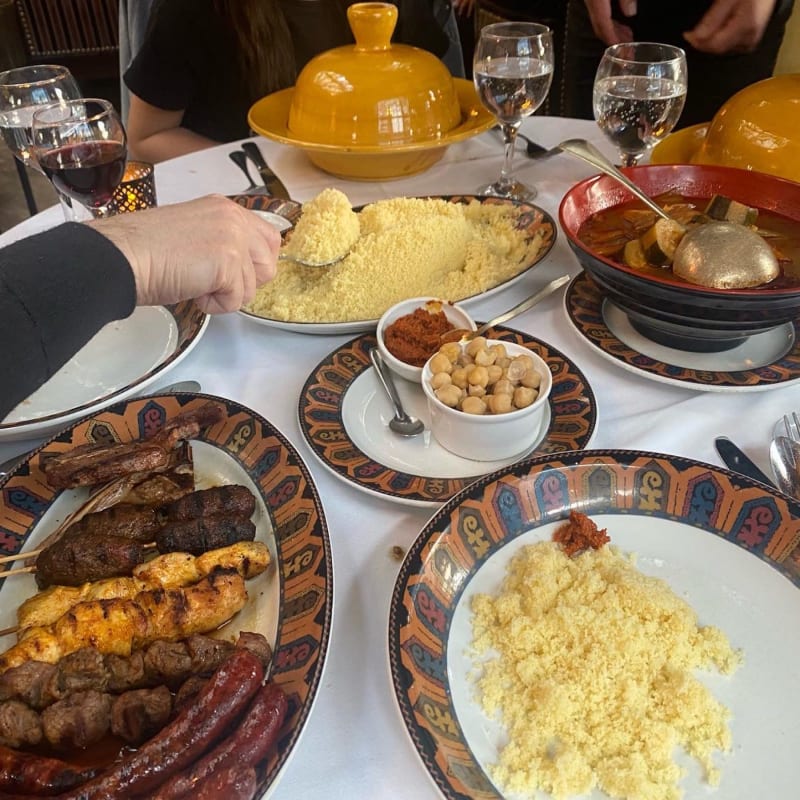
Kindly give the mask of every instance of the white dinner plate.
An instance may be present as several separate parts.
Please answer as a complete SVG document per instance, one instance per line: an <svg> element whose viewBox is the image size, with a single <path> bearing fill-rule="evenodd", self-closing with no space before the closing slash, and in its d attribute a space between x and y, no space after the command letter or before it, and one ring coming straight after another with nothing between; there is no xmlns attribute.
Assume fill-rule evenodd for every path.
<svg viewBox="0 0 800 800"><path fill-rule="evenodd" d="M0 486L0 555L31 551L66 515L80 507L90 495L87 489L55 491L45 482L39 458L98 441L129 441L152 435L167 419L212 400L224 405L224 417L191 442L196 488L233 483L247 486L256 498L256 539L267 543L273 562L266 572L247 582L248 602L219 632L219 636L233 640L242 629L264 634L274 649L270 677L283 688L289 699L289 711L277 744L258 772L259 796L273 788L301 735L321 683L332 622L333 602L332 566L329 537L323 509L309 471L292 444L263 417L231 400L187 393L139 398L115 405L68 428L15 468ZM18 605L37 590L32 574L0 579L0 629L15 625ZM13 635L0 639L0 651L13 645Z"/></svg>
<svg viewBox="0 0 800 800"><path fill-rule="evenodd" d="M15 407L0 424L0 441L13 441L46 435L87 414L91 414L113 403L141 392L184 359L197 344L208 326L209 317L190 301L171 306L137 307L129 318L107 324L53 376L30 396Z"/></svg>
<svg viewBox="0 0 800 800"><path fill-rule="evenodd" d="M743 663L730 677L704 671L699 677L732 712L732 751L714 757L723 777L716 794L702 781L699 766L687 756L677 759L689 774L681 781L685 800L699 800L713 796L733 800L796 796L796 744L800 739L800 640L792 626L779 622L800 617L800 503L736 473L691 460L653 453L589 450L522 462L475 481L434 514L405 556L391 599L388 642L391 678L403 721L425 768L447 800L495 800L518 796L504 793L492 782L487 768L497 760L504 733L501 722L486 716L475 696L475 666L469 654L472 632L470 602L475 593L497 593L511 557L524 545L549 538L572 510L583 512L610 535L612 545L636 554L639 570L662 579L696 611L700 625L717 625L743 654ZM608 800L596 789L586 800ZM550 797L540 792L534 800Z"/></svg>
<svg viewBox="0 0 800 800"><path fill-rule="evenodd" d="M539 440L524 454L502 461L480 462L454 455L442 447L430 433L430 417L422 388L398 377L395 381L407 411L425 422L427 430L417 437L406 438L395 435L386 427L393 414L390 402L378 380L369 358L369 349L375 346L375 336L363 335L338 348L317 366L308 378L300 396L299 411L300 427L313 452L333 474L356 488L399 503L428 507L440 505L477 477L533 454L552 453L581 449L588 445L596 425L597 409L593 393L585 377L575 365L556 349L538 339L498 326L490 335L529 347L547 362L553 376L553 385Z"/></svg>
<svg viewBox="0 0 800 800"><path fill-rule="evenodd" d="M668 347L648 339L634 328L624 310L608 299L583 271L568 286L564 296L564 307L569 322L576 332L601 356L620 367L647 379L702 391L719 392L752 392L790 385L800 381L800 321L785 323L767 331L748 337L733 349L710 353L684 351Z"/></svg>
<svg viewBox="0 0 800 800"><path fill-rule="evenodd" d="M447 200L451 202L468 202L472 200L478 200L483 203L505 203L520 206L523 212L520 218L519 225L530 238L536 235L542 236L542 243L533 261L522 266L517 274L505 281L481 293L464 299L450 298L468 309L486 298L512 286L524 278L527 273L547 256L556 240L557 228L553 219L547 212L532 204L524 202L491 197L468 195L441 195L430 198ZM341 322L305 322L280 320L261 316L243 310L238 312L255 323L297 333L320 335L343 335L370 331L376 329L378 318ZM251 197L236 201L254 208L258 200ZM297 217L292 215L291 221L295 222Z"/></svg>

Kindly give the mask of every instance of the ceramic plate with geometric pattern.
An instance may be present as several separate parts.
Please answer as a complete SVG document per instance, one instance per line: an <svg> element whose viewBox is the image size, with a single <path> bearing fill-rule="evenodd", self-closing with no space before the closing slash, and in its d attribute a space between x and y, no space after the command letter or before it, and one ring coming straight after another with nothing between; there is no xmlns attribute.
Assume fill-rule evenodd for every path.
<svg viewBox="0 0 800 800"><path fill-rule="evenodd" d="M153 432L172 416L215 399L226 407L223 420L207 429L191 443L197 488L228 483L246 484L256 497L256 539L266 543L272 555L272 566L265 573L247 582L248 602L219 633L228 639L243 629L263 633L274 647L271 677L282 686L289 699L289 713L276 748L259 771L259 796L273 785L298 741L320 685L331 628L333 603L332 566L329 538L322 506L309 471L293 445L263 417L232 401L206 395L184 393L137 399L115 405L63 431L15 469L0 486L0 553L5 555L31 550L65 515L86 501L88 490L54 491L46 482L39 466L40 454L63 452L83 443L129 441ZM32 575L17 575L0 581L0 628L15 625L18 605L37 590ZM0 641L3 651L13 643L11 636Z"/></svg>
<svg viewBox="0 0 800 800"><path fill-rule="evenodd" d="M601 356L613 363L644 378L702 391L735 393L761 391L789 385L800 381L800 320L779 325L772 329L749 337L732 349L720 352L691 352L674 349L648 339L634 328L624 310L608 299L586 273L582 272L570 282L564 296L564 307L569 321L577 333Z"/></svg>
<svg viewBox="0 0 800 800"><path fill-rule="evenodd" d="M554 347L538 339L498 325L486 335L524 345L542 357L550 367L553 383L540 438L523 454L500 462L475 461L457 456L445 450L430 434L430 416L421 386L399 378L395 382L406 411L423 420L429 429L417 437L401 437L390 432L387 426L393 412L386 393L379 384L370 360L369 351L376 343L374 334L363 335L336 349L312 371L300 394L299 417L301 430L313 452L333 474L361 490L404 504L432 507L440 505L481 475L533 454L555 453L585 448L593 435L597 419L596 399L586 377L572 361Z"/></svg>
<svg viewBox="0 0 800 800"><path fill-rule="evenodd" d="M588 450L527 460L478 479L434 514L409 550L399 572L390 605L388 643L392 682L402 718L421 760L444 796L450 800L497 800L505 795L490 780L488 768L496 759L505 734L498 721L487 718L481 710L472 681L470 601L475 593L497 593L511 557L523 545L549 539L571 510L582 512L608 531L613 545L636 554L639 570L663 579L694 608L701 624L717 624L743 654L743 663L730 678L702 673L717 698L732 710L733 750L715 760L723 772L719 795L727 800L747 800L753 797L787 798L796 796L796 744L800 739L800 642L796 622L800 617L800 503L740 475L689 459L636 451ZM678 760L689 772L682 784L685 800L710 797L695 764ZM597 791L586 797L596 800L607 796Z"/></svg>

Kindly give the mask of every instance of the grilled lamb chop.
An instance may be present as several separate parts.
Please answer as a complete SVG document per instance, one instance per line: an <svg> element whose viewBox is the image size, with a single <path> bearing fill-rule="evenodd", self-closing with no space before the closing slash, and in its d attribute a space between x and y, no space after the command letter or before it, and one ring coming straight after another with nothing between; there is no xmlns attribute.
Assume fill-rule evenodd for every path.
<svg viewBox="0 0 800 800"><path fill-rule="evenodd" d="M0 744L8 747L17 748L30 745L37 745L42 739L42 726L39 715L33 710L19 700L6 700L0 704Z"/></svg>
<svg viewBox="0 0 800 800"><path fill-rule="evenodd" d="M187 649L191 659L191 673L199 675L210 675L227 659L234 647L230 642L202 635L196 635L188 638L186 642Z"/></svg>
<svg viewBox="0 0 800 800"><path fill-rule="evenodd" d="M41 709L50 704L54 699L51 694L50 683L57 670L57 666L39 661L28 661L15 668L0 675L0 700L11 699L17 699L34 709Z"/></svg>
<svg viewBox="0 0 800 800"><path fill-rule="evenodd" d="M152 689L131 690L119 696L113 703L111 715L111 732L120 737L130 744L139 744L149 738L164 727L171 715L173 702L171 693L165 685Z"/></svg>
<svg viewBox="0 0 800 800"><path fill-rule="evenodd" d="M176 686L192 674L192 660L185 642L158 641L148 646L144 654L144 666L150 685L166 684L170 686Z"/></svg>
<svg viewBox="0 0 800 800"><path fill-rule="evenodd" d="M272 658L272 650L270 645L266 638L261 634L244 631L240 633L235 647L243 647L248 649L259 657L266 669L268 669Z"/></svg>
<svg viewBox="0 0 800 800"><path fill-rule="evenodd" d="M193 675L186 680L179 688L175 695L173 707L175 712L178 712L184 705L192 700L200 691L207 682L209 678Z"/></svg>
<svg viewBox="0 0 800 800"><path fill-rule="evenodd" d="M103 737L110 730L112 699L111 695L93 690L75 693L62 700L58 701L44 710L41 715L43 733L48 742L57 749L85 748Z"/></svg>
<svg viewBox="0 0 800 800"><path fill-rule="evenodd" d="M93 690L104 692L108 689L110 674L102 656L95 648L85 647L66 656L59 661L48 687L50 696L54 699L61 699L75 692Z"/></svg>
<svg viewBox="0 0 800 800"><path fill-rule="evenodd" d="M108 691L116 693L122 692L133 689L143 688L149 685L149 680L144 664L144 653L140 650L136 650L128 657L113 654L109 654L104 657L105 665L109 672Z"/></svg>

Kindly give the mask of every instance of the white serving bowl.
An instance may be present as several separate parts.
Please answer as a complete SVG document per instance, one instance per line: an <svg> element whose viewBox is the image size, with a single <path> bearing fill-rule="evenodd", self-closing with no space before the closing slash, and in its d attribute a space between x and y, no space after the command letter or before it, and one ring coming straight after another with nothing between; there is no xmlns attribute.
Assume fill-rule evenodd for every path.
<svg viewBox="0 0 800 800"><path fill-rule="evenodd" d="M443 312L452 325L459 329L476 330L477 326L475 322L465 310L459 306L448 301L432 297L418 297L402 301L390 307L379 319L376 332L378 349L384 361L394 373L405 379L418 384L421 379L423 368L411 365L394 356L386 347L383 334L387 327L401 317L413 313L416 309L423 308L428 302L440 304Z"/></svg>
<svg viewBox="0 0 800 800"><path fill-rule="evenodd" d="M529 450L540 437L546 407L552 387L552 375L545 361L531 350L521 345L503 340L489 340L489 344L503 344L509 356L528 355L533 361L534 367L541 376L538 397L531 405L502 414L475 415L447 406L437 398L431 386L432 372L429 360L422 369L421 381L429 409L432 434L442 447L459 456L478 461L490 461L511 458Z"/></svg>

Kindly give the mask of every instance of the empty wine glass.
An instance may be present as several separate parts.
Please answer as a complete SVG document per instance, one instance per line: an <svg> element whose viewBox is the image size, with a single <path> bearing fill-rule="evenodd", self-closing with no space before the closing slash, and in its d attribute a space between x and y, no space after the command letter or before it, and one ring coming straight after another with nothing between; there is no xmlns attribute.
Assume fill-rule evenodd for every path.
<svg viewBox="0 0 800 800"><path fill-rule="evenodd" d="M474 82L481 101L496 117L503 133L505 149L503 165L499 180L478 190L482 194L519 199L532 199L536 193L535 189L512 178L512 160L517 132L523 119L536 111L547 96L552 80L554 59L552 32L547 26L538 23L516 22L501 22L482 27L475 49L473 67Z"/></svg>
<svg viewBox="0 0 800 800"><path fill-rule="evenodd" d="M33 119L33 148L40 167L57 189L80 203L95 217L106 216L106 207L123 177L127 156L127 138L120 116L111 103L99 97L66 101L46 106L35 112Z"/></svg>
<svg viewBox="0 0 800 800"><path fill-rule="evenodd" d="M594 82L593 103L595 119L606 137L618 148L622 166L635 166L645 153L672 131L680 116L685 100L687 88L687 68L685 54L681 48L665 44L645 42L614 44L606 49L597 70Z"/></svg>
<svg viewBox="0 0 800 800"><path fill-rule="evenodd" d="M39 170L39 166L32 154L32 119L35 111L44 105L80 98L82 92L69 69L60 65L43 64L20 67L0 72L0 134L17 159L26 166ZM70 200L57 192L66 219L72 219L73 215Z"/></svg>

